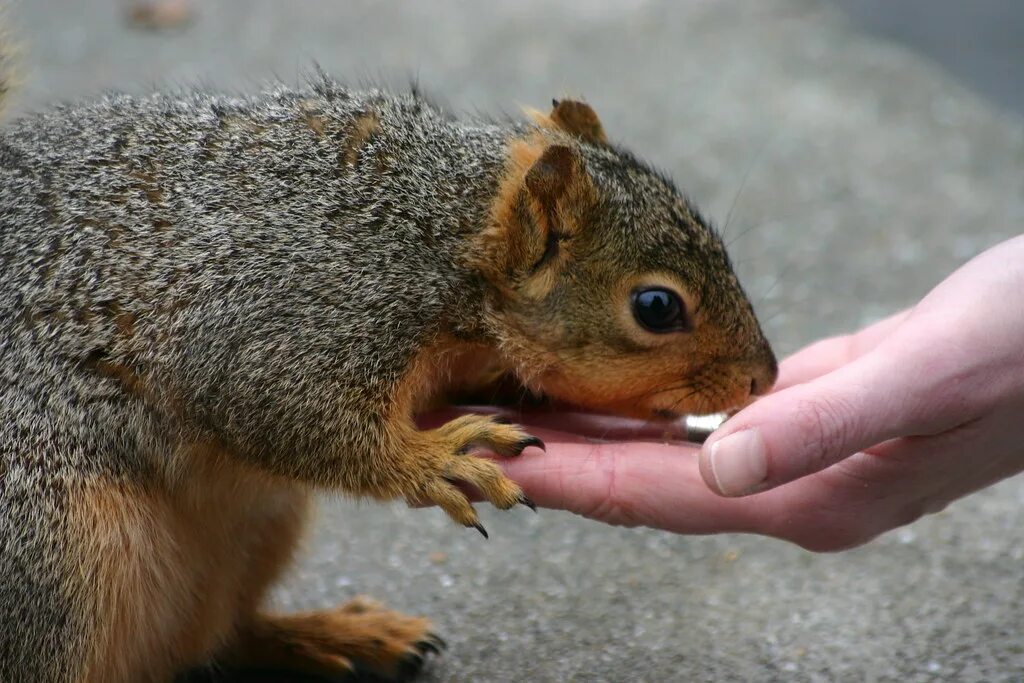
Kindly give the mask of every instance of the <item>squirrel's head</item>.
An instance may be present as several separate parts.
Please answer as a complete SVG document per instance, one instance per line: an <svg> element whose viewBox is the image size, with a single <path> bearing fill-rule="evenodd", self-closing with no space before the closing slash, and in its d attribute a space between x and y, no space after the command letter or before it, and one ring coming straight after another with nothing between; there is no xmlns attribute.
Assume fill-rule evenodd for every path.
<svg viewBox="0 0 1024 683"><path fill-rule="evenodd" d="M536 130L510 144L508 167L491 214L491 221L475 245L474 258L490 287L488 319L501 350L525 385L552 397L585 407L644 418L669 419L683 413L707 413L734 407L769 389L776 378L776 360L732 268L721 239L666 178L608 142L595 112L587 104L562 100L549 115L535 113Z"/></svg>

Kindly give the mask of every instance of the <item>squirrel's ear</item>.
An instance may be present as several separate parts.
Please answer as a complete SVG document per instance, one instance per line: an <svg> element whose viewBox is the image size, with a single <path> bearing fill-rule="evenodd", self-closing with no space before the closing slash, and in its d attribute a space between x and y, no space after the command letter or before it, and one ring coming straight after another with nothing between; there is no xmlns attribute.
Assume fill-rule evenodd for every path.
<svg viewBox="0 0 1024 683"><path fill-rule="evenodd" d="M546 208L551 209L576 184L583 180L582 175L585 171L578 150L566 145L555 144L547 147L528 170L525 177L525 186L531 195Z"/></svg>
<svg viewBox="0 0 1024 683"><path fill-rule="evenodd" d="M594 183L587 170L580 148L571 142L547 144L532 138L513 142L510 151L510 173L501 184L493 206L490 223L475 240L471 258L487 279L501 287L511 286L519 277L530 281L530 296L540 296L552 286L557 267L552 267L563 261L561 246L565 240L580 234L596 198Z"/></svg>
<svg viewBox="0 0 1024 683"><path fill-rule="evenodd" d="M553 144L546 147L530 167L524 178L524 188L542 214L538 217L552 229L557 222L557 231L567 235L575 233L582 228L581 219L595 200L594 184L587 171L580 149L572 144Z"/></svg>
<svg viewBox="0 0 1024 683"><path fill-rule="evenodd" d="M590 105L580 101L564 99L560 100L554 99L552 111L547 115L536 112L530 113L538 125L559 129L592 144L606 145L608 141L602 125L596 113Z"/></svg>

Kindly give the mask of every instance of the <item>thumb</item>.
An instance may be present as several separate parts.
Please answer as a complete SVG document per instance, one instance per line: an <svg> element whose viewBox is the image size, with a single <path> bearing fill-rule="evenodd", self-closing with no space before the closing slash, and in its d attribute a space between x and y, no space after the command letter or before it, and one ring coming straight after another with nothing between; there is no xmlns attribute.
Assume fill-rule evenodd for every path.
<svg viewBox="0 0 1024 683"><path fill-rule="evenodd" d="M908 435L907 414L914 414L903 374L894 362L874 352L821 378L765 396L729 420L721 432L715 434L704 444L700 456L700 471L708 486L724 496L741 496L765 490L821 470L857 452L898 436Z"/></svg>

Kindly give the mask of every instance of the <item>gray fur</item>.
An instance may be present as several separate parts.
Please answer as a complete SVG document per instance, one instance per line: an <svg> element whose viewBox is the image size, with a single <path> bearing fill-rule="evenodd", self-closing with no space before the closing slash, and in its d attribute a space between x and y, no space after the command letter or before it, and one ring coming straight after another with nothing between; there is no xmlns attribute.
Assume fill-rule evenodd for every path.
<svg viewBox="0 0 1024 683"><path fill-rule="evenodd" d="M324 461L345 468L344 449L373 438L377 416L366 407L382 404L414 351L445 325L460 327L457 313L471 309L477 288L456 265L465 233L481 225L502 166L506 129L456 124L417 97L351 92L323 79L304 92L279 88L249 100L206 94L144 97L111 96L17 121L0 139L0 566L0 680L55 680L63 677L41 663L64 661L77 616L56 584L61 546L61 505L68 489L94 477L135 480L160 477L175 444L214 436L272 471L328 485ZM100 361L130 368L155 395L145 402L127 394L118 381L94 371ZM343 158L352 123L373 110L381 128L365 142L354 165ZM325 121L322 135L306 123L312 114ZM130 335L118 328L121 319L132 319ZM164 409L172 400L185 414Z"/></svg>
<svg viewBox="0 0 1024 683"><path fill-rule="evenodd" d="M414 94L355 93L323 78L300 91L279 87L251 99L202 93L138 98L116 95L19 120L0 134L0 625L0 681L48 681L69 679L90 630L82 593L90 587L71 575L61 555L69 540L62 508L71 491L92 480L160 483L179 444L211 439L272 473L318 485L338 486L345 478L348 451L370 449L380 440L384 408L414 353L442 333L481 338L485 287L462 263L470 236L484 226L503 170L508 139L527 130L523 125L453 120ZM665 246L708 257L725 276L728 304L744 304L718 239L685 204L655 200L674 188L615 149L586 147L587 160L616 220L636 231L618 257L627 269L652 261ZM378 130L362 139L357 126L371 114L379 119ZM635 203L637 195L652 195L655 203ZM649 220L652 211L675 225Z"/></svg>

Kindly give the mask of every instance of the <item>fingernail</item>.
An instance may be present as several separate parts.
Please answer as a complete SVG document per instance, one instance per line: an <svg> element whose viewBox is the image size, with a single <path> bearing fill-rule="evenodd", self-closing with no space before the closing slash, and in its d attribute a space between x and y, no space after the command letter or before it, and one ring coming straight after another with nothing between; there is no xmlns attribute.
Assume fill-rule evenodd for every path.
<svg viewBox="0 0 1024 683"><path fill-rule="evenodd" d="M710 466L716 483L721 493L727 496L739 496L753 493L764 488L767 476L767 465L765 445L757 429L747 429L730 435L712 444L709 457Z"/></svg>

